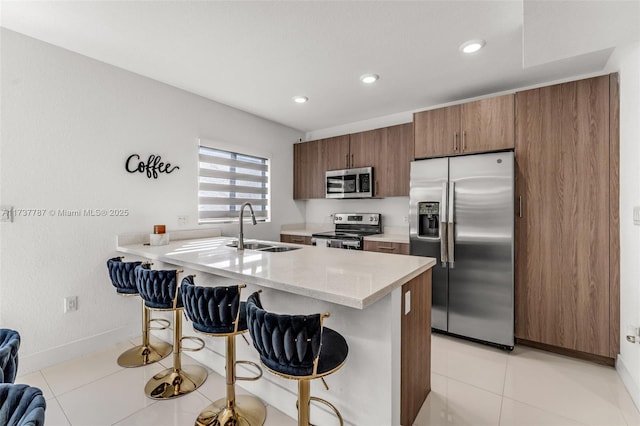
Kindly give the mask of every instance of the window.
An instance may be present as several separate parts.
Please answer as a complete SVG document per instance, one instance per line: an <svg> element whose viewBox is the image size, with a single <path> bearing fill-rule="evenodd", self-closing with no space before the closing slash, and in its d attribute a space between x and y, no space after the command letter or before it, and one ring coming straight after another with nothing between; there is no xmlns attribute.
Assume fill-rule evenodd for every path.
<svg viewBox="0 0 640 426"><path fill-rule="evenodd" d="M199 149L199 166L198 217L199 223L229 222L238 218L240 207L245 202L251 202L257 221L268 221L270 217L269 194L269 159L206 147L201 145Z"/></svg>

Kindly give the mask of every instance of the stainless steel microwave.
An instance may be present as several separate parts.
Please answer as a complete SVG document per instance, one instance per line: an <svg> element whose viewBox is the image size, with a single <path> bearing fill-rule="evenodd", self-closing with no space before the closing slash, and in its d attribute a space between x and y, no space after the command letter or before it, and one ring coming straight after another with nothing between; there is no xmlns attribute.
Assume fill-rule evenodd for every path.
<svg viewBox="0 0 640 426"><path fill-rule="evenodd" d="M363 168L341 170L326 171L326 198L370 198L374 196L373 179L373 167L365 167Z"/></svg>

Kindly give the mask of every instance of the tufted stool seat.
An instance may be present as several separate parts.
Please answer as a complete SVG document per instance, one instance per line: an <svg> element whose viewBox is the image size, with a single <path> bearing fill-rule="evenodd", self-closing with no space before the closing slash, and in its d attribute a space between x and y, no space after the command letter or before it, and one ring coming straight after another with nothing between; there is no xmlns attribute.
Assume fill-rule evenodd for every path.
<svg viewBox="0 0 640 426"><path fill-rule="evenodd" d="M198 351L204 347L204 340L190 336L182 336L182 314L184 309L178 280L181 270L152 270L148 264L142 264L135 267L135 273L137 288L147 308L162 311L172 311L174 316L173 327L173 367L165 369L152 377L145 386L145 392L148 397L155 399L169 399L181 396L193 391L203 384L208 375L205 368L195 365L182 366L181 359L182 350ZM187 339L199 341L201 346L194 349L183 348L182 341Z"/></svg>
<svg viewBox="0 0 640 426"><path fill-rule="evenodd" d="M43 426L45 416L46 402L40 389L22 384L0 384L0 425L5 426Z"/></svg>
<svg viewBox="0 0 640 426"><path fill-rule="evenodd" d="M336 414L342 426L344 421L338 409L327 401L310 395L310 381L317 378L321 379L326 387L323 377L335 372L343 366L348 354L348 346L344 337L335 331L323 326L323 320L328 317L329 313L308 315L289 315L272 313L263 309L259 295L256 291L247 300L247 315L248 327L254 346L260 354L261 362L273 373L284 378L298 380L298 426L309 426L310 408L309 404L311 400L325 404Z"/></svg>
<svg viewBox="0 0 640 426"><path fill-rule="evenodd" d="M0 331L0 383L13 383L17 374L18 362L18 351L20 344L20 336L18 332L14 330L2 328Z"/></svg>
<svg viewBox="0 0 640 426"><path fill-rule="evenodd" d="M240 301L241 290L246 285L240 285L224 287L210 287L198 286L194 284L194 275L183 278L181 289L185 312L191 320L195 330L208 335L226 338L226 398L220 399L207 406L200 414L195 422L197 426L213 425L228 426L254 426L263 424L266 417L266 407L260 400L254 397L245 395L235 396L235 380L258 380L262 375L262 369L254 363L249 361L236 361L235 336L247 332L246 303ZM252 365L260 372L254 377L237 377L235 368L238 363Z"/></svg>
<svg viewBox="0 0 640 426"><path fill-rule="evenodd" d="M147 365L155 362L168 356L172 350L172 346L165 342L161 341L150 343L149 331L152 329L166 329L170 323L163 319L151 319L150 313L143 300L142 303L142 344L128 350L123 353L118 357L117 362L121 367L137 367ZM135 274L135 268L143 263L139 261L129 262L122 261L123 257L116 257L108 260L107 265L110 279L118 294L124 296L138 296L139 294L136 283ZM163 325L159 327L152 327L150 322L157 322Z"/></svg>

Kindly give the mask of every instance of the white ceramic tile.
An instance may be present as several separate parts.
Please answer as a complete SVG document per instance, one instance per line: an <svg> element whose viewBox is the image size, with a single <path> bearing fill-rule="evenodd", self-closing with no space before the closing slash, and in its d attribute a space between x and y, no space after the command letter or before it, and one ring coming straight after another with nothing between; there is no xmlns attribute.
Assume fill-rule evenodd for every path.
<svg viewBox="0 0 640 426"><path fill-rule="evenodd" d="M59 396L78 387L123 369L117 363L117 359L120 354L133 346L127 341L116 345L106 350L101 351L79 358L55 365L51 367L41 370L42 374L55 396Z"/></svg>
<svg viewBox="0 0 640 426"><path fill-rule="evenodd" d="M297 419L293 419L274 407L269 405L267 408L267 416L265 421L264 426L297 426Z"/></svg>
<svg viewBox="0 0 640 426"><path fill-rule="evenodd" d="M500 418L500 426L565 426L584 425L584 424L553 413L548 412L532 406L504 397L502 402L502 406Z"/></svg>
<svg viewBox="0 0 640 426"><path fill-rule="evenodd" d="M432 390L414 422L414 426L468 425L478 426L483 425L499 425L500 410L502 397L491 392L436 374L432 374Z"/></svg>
<svg viewBox="0 0 640 426"><path fill-rule="evenodd" d="M39 388L42 392L46 401L55 397L44 377L40 371L36 371L36 372L16 377L15 383L20 384L25 384Z"/></svg>
<svg viewBox="0 0 640 426"><path fill-rule="evenodd" d="M212 402L226 397L226 378L212 371L208 376L205 382L198 390L201 394ZM250 393L241 388L236 381L236 388L235 386L236 395L250 395Z"/></svg>
<svg viewBox="0 0 640 426"><path fill-rule="evenodd" d="M118 426L144 426L153 425L172 426L193 425L199 414L202 410L210 404L210 401L197 392L193 392L175 399L164 401L158 401L136 412L130 416L119 422L114 424Z"/></svg>
<svg viewBox="0 0 640 426"><path fill-rule="evenodd" d="M71 426L61 407L56 399L51 399L46 401L45 418L45 426Z"/></svg>
<svg viewBox="0 0 640 426"><path fill-rule="evenodd" d="M123 369L115 373L92 382L62 395L57 398L67 417L73 426L90 425L94 426L105 425L111 425L126 418L142 409L158 402L145 396L144 389L145 383L155 374L150 365L145 367Z"/></svg>
<svg viewBox="0 0 640 426"><path fill-rule="evenodd" d="M507 353L499 349L451 337L432 335L432 367L434 372L445 375L456 380L487 390L502 396L506 371Z"/></svg>
<svg viewBox="0 0 640 426"><path fill-rule="evenodd" d="M626 425L625 421L615 399L610 386L618 380L617 374L613 368L528 348L517 348L508 360L504 396L585 424L597 426L605 425L609 426Z"/></svg>
<svg viewBox="0 0 640 426"><path fill-rule="evenodd" d="M617 404L628 426L640 426L640 414L638 409L632 399L629 393L623 384L622 379L618 377L618 380L611 383L611 390L617 402Z"/></svg>

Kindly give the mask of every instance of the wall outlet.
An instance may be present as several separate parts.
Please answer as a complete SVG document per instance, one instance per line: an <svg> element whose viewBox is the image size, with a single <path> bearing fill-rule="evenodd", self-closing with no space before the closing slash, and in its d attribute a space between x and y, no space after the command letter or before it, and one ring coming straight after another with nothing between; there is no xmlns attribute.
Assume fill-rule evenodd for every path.
<svg viewBox="0 0 640 426"><path fill-rule="evenodd" d="M182 216L177 216L177 222L178 226L186 226L188 221L188 216L184 215L180 215Z"/></svg>
<svg viewBox="0 0 640 426"><path fill-rule="evenodd" d="M68 313L73 311L77 311L78 307L78 297L76 296L69 296L64 298L64 313Z"/></svg>
<svg viewBox="0 0 640 426"><path fill-rule="evenodd" d="M634 206L633 211L633 217L634 225L640 226L640 206Z"/></svg>

